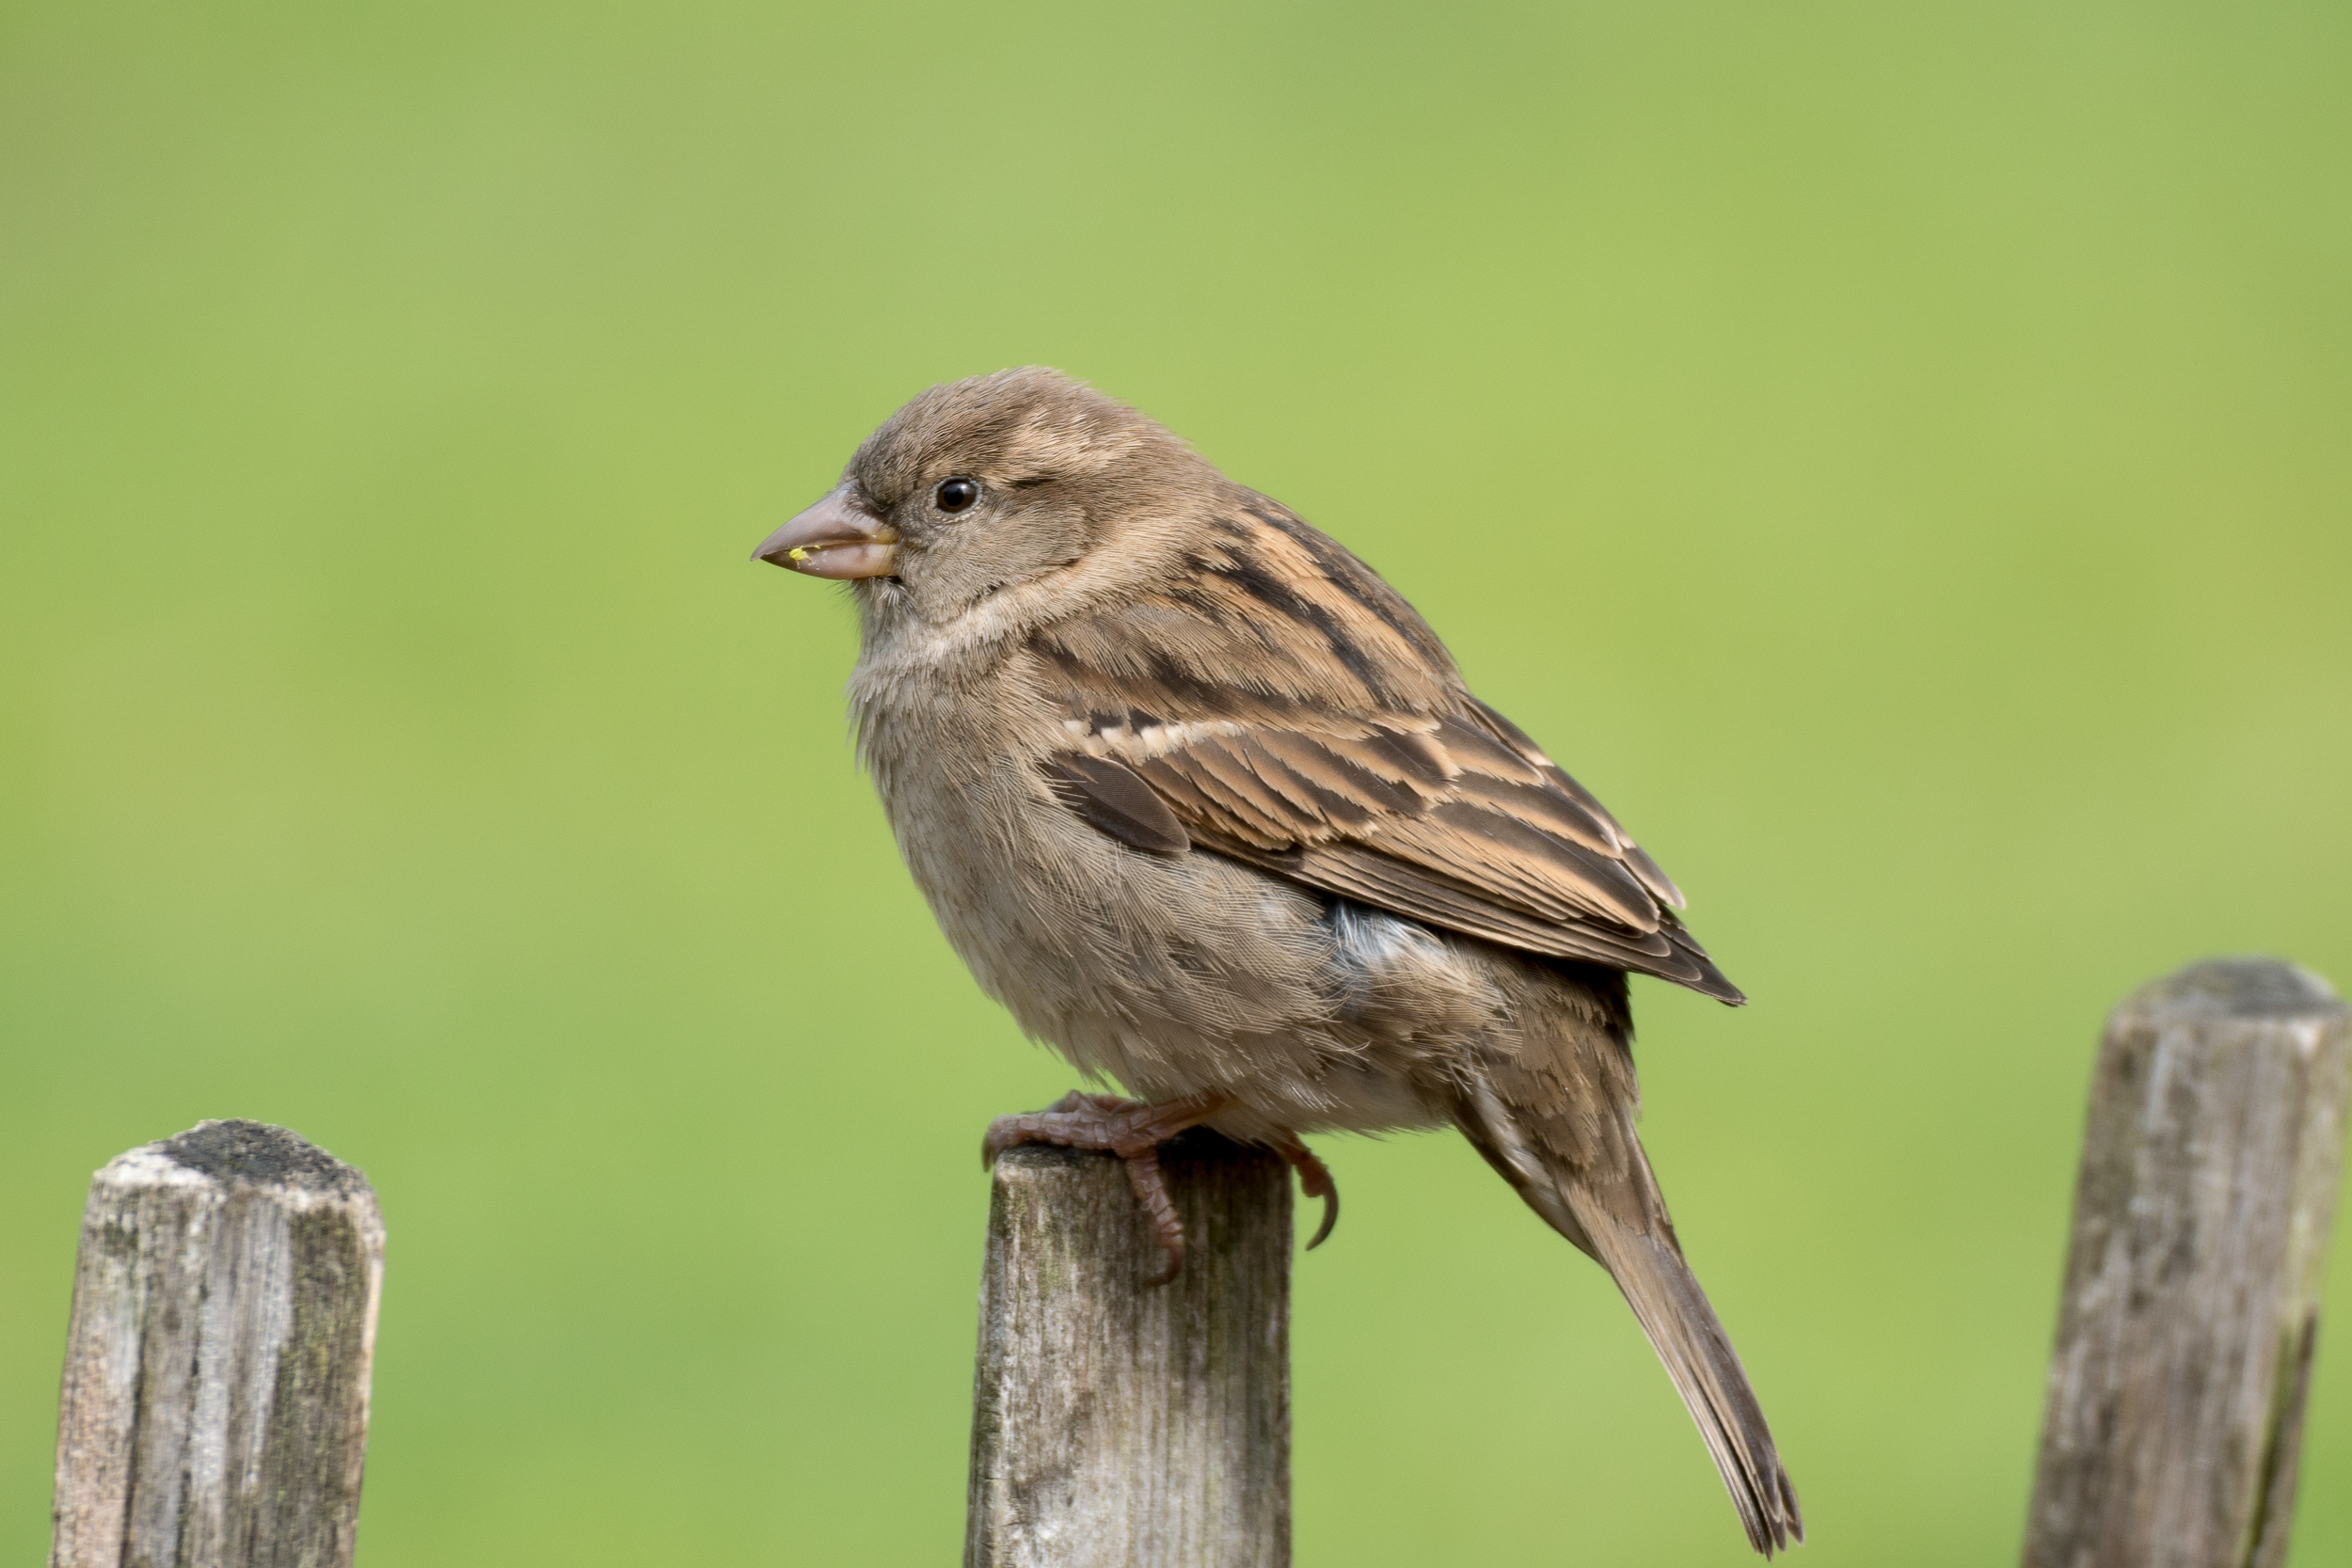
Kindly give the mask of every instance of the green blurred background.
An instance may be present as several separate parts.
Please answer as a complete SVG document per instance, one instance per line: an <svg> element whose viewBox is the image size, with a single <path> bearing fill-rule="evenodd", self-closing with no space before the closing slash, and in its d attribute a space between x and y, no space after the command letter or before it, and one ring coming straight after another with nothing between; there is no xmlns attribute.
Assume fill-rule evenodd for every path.
<svg viewBox="0 0 2352 1568"><path fill-rule="evenodd" d="M391 1227L361 1560L371 1565L953 1561L960 1538L986 1117L1050 1100L1072 1079L976 992L911 888L844 739L852 617L835 592L746 561L893 406L930 382L1037 360L1094 379L1354 546L1429 614L1481 690L1566 760L1693 892L1693 924L1756 1001L1740 1012L1641 984L1648 1136L1692 1253L1763 1391L1807 1505L1812 1565L1997 1563L2020 1540L2090 1058L2105 1008L2143 979L2206 953L2275 950L2352 982L2352 15L2335 4L954 7L136 4L0 12L0 1560L44 1551L56 1384L83 1186L111 1154L213 1116L284 1122L370 1171ZM1302 1564L1740 1563L1747 1554L1701 1447L1613 1290L1450 1137L1331 1144L1348 1222L1296 1276L1296 1503ZM2352 1354L2322 1348L2296 1562L2352 1561ZM2338 1239L2331 1297L2352 1314L2352 1243Z"/></svg>

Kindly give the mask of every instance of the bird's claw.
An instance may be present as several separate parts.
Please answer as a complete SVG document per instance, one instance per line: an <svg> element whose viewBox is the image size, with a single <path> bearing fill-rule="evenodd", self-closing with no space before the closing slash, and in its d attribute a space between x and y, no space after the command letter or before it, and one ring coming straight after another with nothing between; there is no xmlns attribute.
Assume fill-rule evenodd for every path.
<svg viewBox="0 0 2352 1568"><path fill-rule="evenodd" d="M1113 1153L1120 1158L1137 1200L1144 1209L1163 1258L1162 1266L1145 1280L1151 1287L1170 1283L1182 1270L1185 1250L1184 1229L1158 1163L1158 1144L1216 1115L1231 1101L1220 1096L1154 1103L1074 1090L1042 1112L995 1118L983 1140L983 1164L991 1167L1006 1149L1027 1142Z"/></svg>
<svg viewBox="0 0 2352 1568"><path fill-rule="evenodd" d="M1332 1233L1339 1215L1339 1199L1334 1178L1327 1165L1294 1135L1271 1144L1269 1148L1295 1169L1303 1196L1323 1199L1324 1211L1320 1224L1304 1250L1314 1250Z"/></svg>
<svg viewBox="0 0 2352 1568"><path fill-rule="evenodd" d="M1093 1128L1100 1123L1080 1120L1091 1112L1099 1116L1130 1107L1140 1107L1143 1103L1112 1095L1073 1091L1041 1112L997 1117L992 1121L982 1143L983 1168L991 1168L1007 1148L1026 1143L1044 1143L1066 1147L1112 1150L1112 1145L1094 1141Z"/></svg>
<svg viewBox="0 0 2352 1568"><path fill-rule="evenodd" d="M1029 1142L1113 1153L1120 1158L1130 1183L1150 1222L1165 1261L1145 1282L1155 1287L1172 1281L1182 1270L1185 1250L1185 1235L1158 1163L1158 1144L1222 1111L1229 1102L1220 1097L1153 1103L1105 1094L1073 1091L1043 1111L995 1118L983 1140L983 1164L990 1168L1008 1148ZM1323 1200L1324 1216L1305 1250L1315 1249L1332 1233L1340 1212L1336 1183L1327 1166L1296 1137L1286 1135L1266 1145L1296 1172L1302 1195Z"/></svg>

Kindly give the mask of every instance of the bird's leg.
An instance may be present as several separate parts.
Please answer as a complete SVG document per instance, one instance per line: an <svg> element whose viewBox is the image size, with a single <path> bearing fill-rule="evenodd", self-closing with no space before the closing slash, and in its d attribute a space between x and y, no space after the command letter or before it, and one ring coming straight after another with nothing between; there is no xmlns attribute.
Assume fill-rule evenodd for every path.
<svg viewBox="0 0 2352 1568"><path fill-rule="evenodd" d="M1200 1096L1155 1103L1074 1091L1042 1112L1000 1117L992 1122L983 1145L984 1164L992 1165L1007 1148L1028 1142L1115 1153L1121 1161L1132 1188L1150 1219L1164 1258L1163 1267L1146 1281L1152 1286L1169 1283L1181 1270L1185 1249L1183 1225L1166 1187L1156 1153L1159 1144L1213 1117L1232 1103L1229 1096Z"/></svg>
<svg viewBox="0 0 2352 1568"><path fill-rule="evenodd" d="M1333 1230L1339 1214L1339 1199L1334 1180L1327 1166L1294 1134L1287 1134L1266 1146L1294 1168L1303 1196L1324 1200L1324 1214L1318 1228L1305 1249L1311 1250L1322 1243Z"/></svg>

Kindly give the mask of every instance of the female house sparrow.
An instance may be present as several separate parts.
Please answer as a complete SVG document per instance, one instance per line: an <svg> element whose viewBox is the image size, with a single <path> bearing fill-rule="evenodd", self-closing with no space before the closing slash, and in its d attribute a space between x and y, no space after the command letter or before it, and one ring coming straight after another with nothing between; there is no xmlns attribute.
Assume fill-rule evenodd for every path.
<svg viewBox="0 0 2352 1568"><path fill-rule="evenodd" d="M1743 1000L1677 918L1681 894L1601 806L1510 722L1470 694L1442 644L1405 600L1350 553L1271 499L1231 482L1157 423L1052 371L1030 367L931 388L905 405L861 445L836 488L762 544L757 558L852 585L864 636L849 691L860 745L914 878L982 988L1089 1076L1114 1078L1140 1099L1075 1094L1045 1113L999 1120L986 1148L1035 1139L1118 1151L1160 1228L1173 1273L1182 1235L1156 1178L1155 1144L1194 1124L1283 1152L1316 1194L1330 1186L1299 1133L1457 1127L1543 1219L1613 1274L1696 1421L1756 1548L1767 1556L1804 1535L1796 1498L1742 1367L1686 1262L1637 1135L1627 973L1651 974L1734 1005Z"/></svg>

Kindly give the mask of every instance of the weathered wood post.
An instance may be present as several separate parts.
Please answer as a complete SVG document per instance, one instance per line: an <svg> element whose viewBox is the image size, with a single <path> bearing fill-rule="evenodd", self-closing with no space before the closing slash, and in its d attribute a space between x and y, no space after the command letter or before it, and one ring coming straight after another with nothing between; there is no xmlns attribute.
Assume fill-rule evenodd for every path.
<svg viewBox="0 0 2352 1568"><path fill-rule="evenodd" d="M983 1284L968 1503L966 1568L1278 1568L1290 1562L1288 1290L1293 1237L1290 1172L1277 1157L1197 1131L1165 1146L1160 1163L1190 1241L1182 1275L1162 1288L1144 1283L1162 1259L1129 1184L1112 1156L1027 1146L1008 1151L996 1164Z"/></svg>
<svg viewBox="0 0 2352 1568"><path fill-rule="evenodd" d="M346 1568L351 1563L367 1425L371 1365L383 1259L383 1229L374 1197L362 1174L282 1129L248 1121L209 1121L178 1137L126 1152L95 1174L84 1216L63 1385L51 1568Z"/></svg>
<svg viewBox="0 0 2352 1568"><path fill-rule="evenodd" d="M2274 1568L2285 1559L2328 1238L2341 1167L2352 1055L2345 1006L2319 977L2277 959L2221 959L2197 964L2134 994L2110 1018L2096 1070L2025 1563L2033 1568Z"/></svg>

